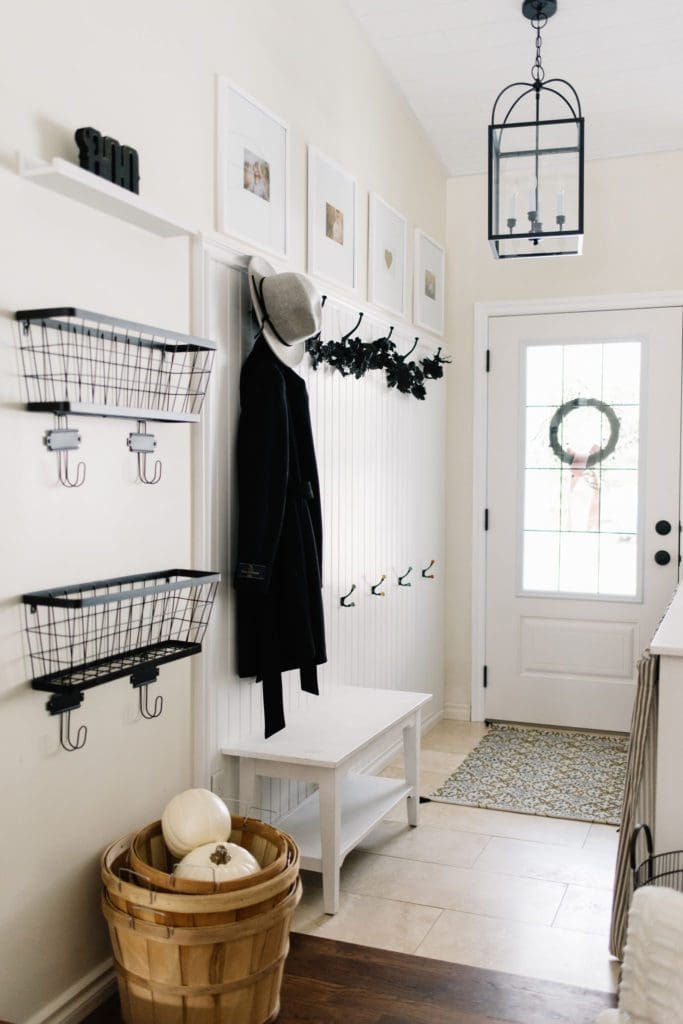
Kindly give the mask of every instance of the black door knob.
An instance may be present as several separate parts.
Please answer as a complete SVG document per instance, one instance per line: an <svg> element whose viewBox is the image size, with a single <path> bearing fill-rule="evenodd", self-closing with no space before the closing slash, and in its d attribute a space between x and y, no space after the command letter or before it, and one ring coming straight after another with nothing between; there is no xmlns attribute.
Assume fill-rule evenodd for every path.
<svg viewBox="0 0 683 1024"><path fill-rule="evenodd" d="M654 558L656 563L661 566L668 565L671 560L671 556L668 551L662 550L658 550L655 554Z"/></svg>
<svg viewBox="0 0 683 1024"><path fill-rule="evenodd" d="M671 523L666 520L660 520L655 524L655 529L657 534L662 536L667 535L671 532Z"/></svg>

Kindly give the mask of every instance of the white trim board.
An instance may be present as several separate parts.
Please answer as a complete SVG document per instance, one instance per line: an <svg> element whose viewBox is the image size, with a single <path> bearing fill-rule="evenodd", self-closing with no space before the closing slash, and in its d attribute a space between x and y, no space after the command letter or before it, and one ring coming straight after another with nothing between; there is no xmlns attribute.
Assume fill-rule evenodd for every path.
<svg viewBox="0 0 683 1024"><path fill-rule="evenodd" d="M114 993L116 985L115 975L111 959L107 959L99 964L70 987L31 1016L24 1024L78 1024Z"/></svg>
<svg viewBox="0 0 683 1024"><path fill-rule="evenodd" d="M561 297L544 299L475 303L473 308L474 328L473 351L473 442L471 611L472 615L471 648L471 721L483 721L485 716L485 702L482 682L486 648L486 540L484 528L484 510L487 506L486 480L487 476L487 415L488 411L486 361L489 333L489 321L498 317L673 307L683 307L683 292L663 292L597 296Z"/></svg>

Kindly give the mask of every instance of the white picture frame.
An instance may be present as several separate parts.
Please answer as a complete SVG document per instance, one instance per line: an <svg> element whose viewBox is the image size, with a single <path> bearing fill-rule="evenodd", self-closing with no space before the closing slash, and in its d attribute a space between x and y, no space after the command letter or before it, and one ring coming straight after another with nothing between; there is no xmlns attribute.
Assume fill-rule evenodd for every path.
<svg viewBox="0 0 683 1024"><path fill-rule="evenodd" d="M439 244L420 229L416 229L415 234L413 315L415 325L441 337L444 333L445 251Z"/></svg>
<svg viewBox="0 0 683 1024"><path fill-rule="evenodd" d="M288 124L223 76L217 76L216 129L216 212L217 230L221 233L248 243L260 251L285 259L289 252L289 185L290 165Z"/></svg>
<svg viewBox="0 0 683 1024"><path fill-rule="evenodd" d="M407 247L407 219L377 194L372 192L369 197L368 280L368 301L383 309L404 318L406 314L406 269Z"/></svg>
<svg viewBox="0 0 683 1024"><path fill-rule="evenodd" d="M308 150L308 271L312 276L325 280L352 292L356 292L358 281L358 209L356 180L341 167L310 144Z"/></svg>

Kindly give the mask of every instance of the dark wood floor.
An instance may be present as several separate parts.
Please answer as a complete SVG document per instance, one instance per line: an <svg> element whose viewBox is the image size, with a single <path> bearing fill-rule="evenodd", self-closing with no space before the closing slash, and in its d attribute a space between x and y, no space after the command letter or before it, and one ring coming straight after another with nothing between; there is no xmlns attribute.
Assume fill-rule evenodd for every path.
<svg viewBox="0 0 683 1024"><path fill-rule="evenodd" d="M593 1024L601 1009L615 1005L615 1000L608 995L578 988L359 946L310 936L293 934L282 991L282 1010L277 1024ZM117 1000L113 999L88 1018L86 1024L120 1024Z"/></svg>

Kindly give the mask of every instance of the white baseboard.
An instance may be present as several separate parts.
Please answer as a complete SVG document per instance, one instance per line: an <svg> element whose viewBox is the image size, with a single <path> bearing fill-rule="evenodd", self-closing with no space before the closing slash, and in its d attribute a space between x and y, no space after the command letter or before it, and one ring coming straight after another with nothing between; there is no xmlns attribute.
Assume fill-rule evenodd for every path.
<svg viewBox="0 0 683 1024"><path fill-rule="evenodd" d="M378 774L400 755L403 751L403 743L401 738L393 743L390 747L384 750L369 762L360 768L361 774ZM439 709L423 720L421 726L421 734L424 734L435 726L444 716L443 711Z"/></svg>
<svg viewBox="0 0 683 1024"><path fill-rule="evenodd" d="M464 704L446 703L444 707L443 718L451 720L466 721L470 721L470 704Z"/></svg>
<svg viewBox="0 0 683 1024"><path fill-rule="evenodd" d="M78 1024L115 992L116 982L111 958L98 965L82 978L28 1019L24 1024Z"/></svg>

